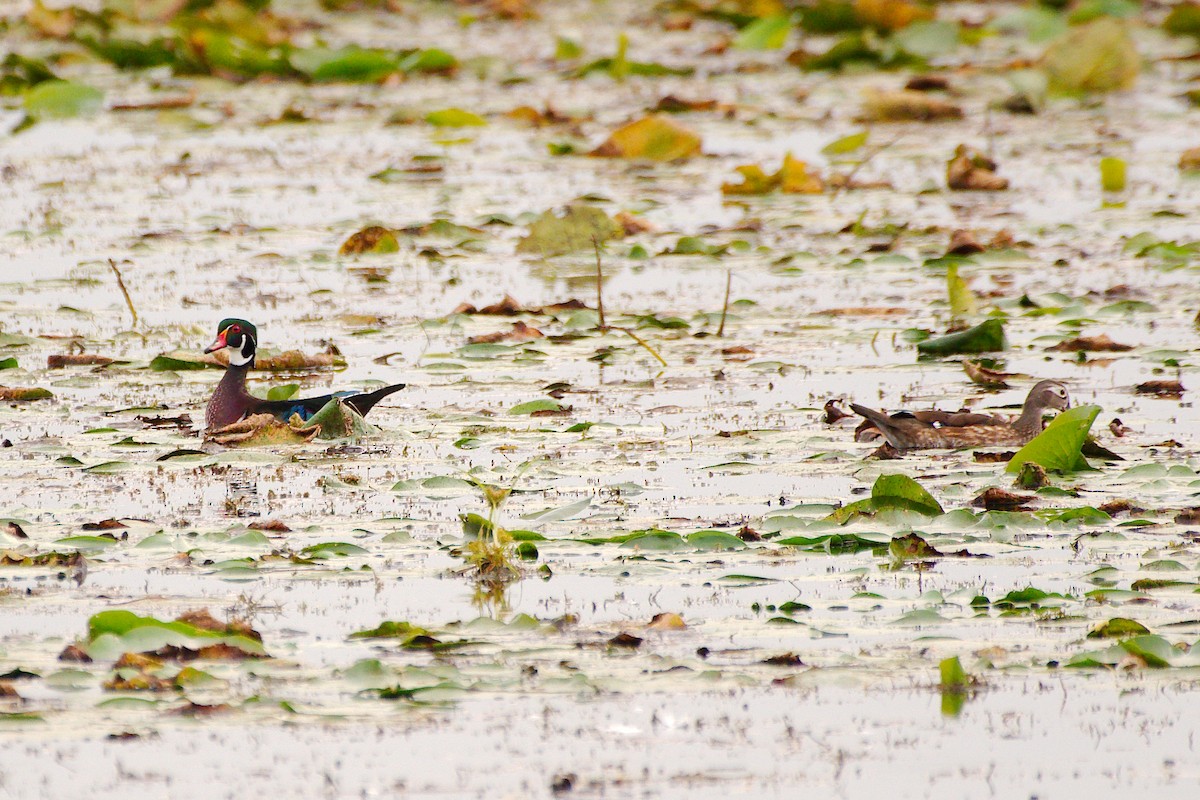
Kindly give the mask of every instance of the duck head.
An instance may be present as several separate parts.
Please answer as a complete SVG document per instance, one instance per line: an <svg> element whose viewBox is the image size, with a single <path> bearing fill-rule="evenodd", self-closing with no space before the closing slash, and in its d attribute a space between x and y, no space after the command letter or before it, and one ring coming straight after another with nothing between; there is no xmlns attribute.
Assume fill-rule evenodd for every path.
<svg viewBox="0 0 1200 800"><path fill-rule="evenodd" d="M1043 380L1036 384L1031 390L1027 398L1026 405L1040 409L1048 409L1065 410L1070 407L1069 395L1066 386L1058 381L1050 380Z"/></svg>
<svg viewBox="0 0 1200 800"><path fill-rule="evenodd" d="M230 349L229 360L231 366L253 366L255 358L257 342L257 330L253 324L241 319L233 318L228 318L221 321L218 326L216 340L203 352L212 353L225 348Z"/></svg>

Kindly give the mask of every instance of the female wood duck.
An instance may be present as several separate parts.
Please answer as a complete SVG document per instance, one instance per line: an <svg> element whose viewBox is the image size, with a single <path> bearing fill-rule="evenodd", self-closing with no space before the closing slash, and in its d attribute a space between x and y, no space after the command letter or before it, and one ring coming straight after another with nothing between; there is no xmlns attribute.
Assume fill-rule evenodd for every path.
<svg viewBox="0 0 1200 800"><path fill-rule="evenodd" d="M1065 410L1070 406L1067 389L1061 382L1044 379L1031 389L1023 405L1021 414L1016 419L969 412L945 412L935 411L901 412L891 415L852 403L851 408L876 428L893 447L899 450L910 449L953 448L1025 445L1043 431L1043 413L1049 409Z"/></svg>
<svg viewBox="0 0 1200 800"><path fill-rule="evenodd" d="M289 419L294 412L306 420L336 396L364 417L383 398L405 387L405 384L396 384L365 393L346 391L316 397L275 401L267 400L251 395L246 386L247 373L254 366L257 343L257 328L252 324L242 319L228 318L219 322L216 340L203 352L210 353L229 348L229 363L224 374L207 406L205 419L208 429L222 428L253 414L269 413L283 420Z"/></svg>

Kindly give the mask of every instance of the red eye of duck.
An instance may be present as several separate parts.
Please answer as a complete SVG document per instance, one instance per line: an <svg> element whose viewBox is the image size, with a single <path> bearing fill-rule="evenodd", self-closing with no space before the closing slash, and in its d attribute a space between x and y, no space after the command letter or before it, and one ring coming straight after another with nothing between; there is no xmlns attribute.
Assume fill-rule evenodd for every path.
<svg viewBox="0 0 1200 800"><path fill-rule="evenodd" d="M241 333L241 329L239 325L234 325L229 329L231 333L236 334Z"/></svg>

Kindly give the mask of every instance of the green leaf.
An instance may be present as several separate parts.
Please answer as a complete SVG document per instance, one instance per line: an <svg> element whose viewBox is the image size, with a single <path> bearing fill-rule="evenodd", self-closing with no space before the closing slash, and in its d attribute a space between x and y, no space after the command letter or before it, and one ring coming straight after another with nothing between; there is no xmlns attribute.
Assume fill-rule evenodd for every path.
<svg viewBox="0 0 1200 800"><path fill-rule="evenodd" d="M1175 4L1163 23L1163 28L1166 32L1176 35L1189 35L1200 39L1200 5L1193 2Z"/></svg>
<svg viewBox="0 0 1200 800"><path fill-rule="evenodd" d="M429 124L439 127L475 127L488 125L486 119L476 114L457 108L448 108L427 113L424 120Z"/></svg>
<svg viewBox="0 0 1200 800"><path fill-rule="evenodd" d="M584 51L582 46L577 42L566 37L560 36L556 38L555 54L554 59L560 61L569 61L581 57Z"/></svg>
<svg viewBox="0 0 1200 800"><path fill-rule="evenodd" d="M965 281L958 275L958 264L953 264L947 267L947 287L950 309L953 317L962 317L975 314L978 310L976 296L968 287Z"/></svg>
<svg viewBox="0 0 1200 800"><path fill-rule="evenodd" d="M841 554L854 553L864 550L873 550L886 547L888 542L863 537L856 534L838 534L834 533L811 537L796 536L779 539L774 543L780 546L796 547L809 552L823 552L829 554Z"/></svg>
<svg viewBox="0 0 1200 800"><path fill-rule="evenodd" d="M743 28L734 40L733 45L737 49L760 51L781 49L786 42L793 24L791 15L785 14L761 17Z"/></svg>
<svg viewBox="0 0 1200 800"><path fill-rule="evenodd" d="M209 363L201 359L199 355L178 352L156 356L150 363L149 368L154 371L172 371L201 370L211 368L221 368L219 364Z"/></svg>
<svg viewBox="0 0 1200 800"><path fill-rule="evenodd" d="M989 319L977 325L962 331L919 342L916 347L921 354L936 356L967 353L980 353L1004 350L1007 346L1002 322L998 319Z"/></svg>
<svg viewBox="0 0 1200 800"><path fill-rule="evenodd" d="M24 99L24 109L29 116L38 119L61 119L93 114L101 109L103 102L103 92L86 85L67 81L52 80L40 83L26 92Z"/></svg>
<svg viewBox="0 0 1200 800"><path fill-rule="evenodd" d="M1 359L0 362L0 370L14 369L19 367L17 359L12 357Z"/></svg>
<svg viewBox="0 0 1200 800"><path fill-rule="evenodd" d="M1129 23L1109 17L1101 17L1087 24L1072 29L1051 44L1044 54L1042 64L1048 78L1051 90L1061 94L1074 95L1102 93L1128 88L1135 82L1141 67L1141 59L1129 31Z"/></svg>
<svg viewBox="0 0 1200 800"><path fill-rule="evenodd" d="M261 642L241 634L230 634L198 628L190 624L176 621L165 622L152 617L142 617L126 610L109 610L93 615L88 622L88 640L91 644L104 635L110 635L118 638L136 652L158 649L165 644L192 647L223 643L254 655L266 655Z"/></svg>
<svg viewBox="0 0 1200 800"><path fill-rule="evenodd" d="M536 412L549 411L560 411L563 407L559 402L552 399L545 398L521 403L509 409L508 414L513 415L529 415Z"/></svg>
<svg viewBox="0 0 1200 800"><path fill-rule="evenodd" d="M868 140L870 132L865 130L860 132L843 137L828 144L821 149L821 153L828 156L841 155L847 154L855 151L862 147Z"/></svg>
<svg viewBox="0 0 1200 800"><path fill-rule="evenodd" d="M369 551L357 545L344 542L325 542L304 547L300 552L302 556L317 559L333 557L343 557L368 554Z"/></svg>
<svg viewBox="0 0 1200 800"><path fill-rule="evenodd" d="M1116 617L1100 624L1087 634L1087 638L1121 638L1149 634L1150 630L1137 621L1127 618Z"/></svg>
<svg viewBox="0 0 1200 800"><path fill-rule="evenodd" d="M685 547L684 540L677 533L661 530L651 530L642 532L627 539L619 546L623 549L632 549L662 551L680 550Z"/></svg>
<svg viewBox="0 0 1200 800"><path fill-rule="evenodd" d="M914 480L902 474L880 475L873 485L870 498L850 504L836 510L826 518L841 525L859 516L871 516L879 512L888 510L909 511L932 517L944 513L943 509L933 496Z"/></svg>
<svg viewBox="0 0 1200 800"><path fill-rule="evenodd" d="M686 542L697 550L708 551L733 550L742 549L747 546L743 540L736 536L725 532L714 530L705 530L692 533L686 537Z"/></svg>
<svg viewBox="0 0 1200 800"><path fill-rule="evenodd" d="M1100 162L1101 184L1104 192L1121 192L1125 190L1126 184L1126 163L1123 159L1112 157L1103 157Z"/></svg>
<svg viewBox="0 0 1200 800"><path fill-rule="evenodd" d="M399 59L394 52L350 46L336 50L318 47L294 52L291 57L291 64L316 82L376 82L400 70Z"/></svg>
<svg viewBox="0 0 1200 800"><path fill-rule="evenodd" d="M948 691L962 693L968 688L970 681L958 657L954 656L943 660L939 663L940 687L944 692Z"/></svg>
<svg viewBox="0 0 1200 800"><path fill-rule="evenodd" d="M891 40L895 45L905 52L923 59L933 59L951 54L958 48L960 29L958 23L947 20L921 20L913 23L893 33Z"/></svg>
<svg viewBox="0 0 1200 800"><path fill-rule="evenodd" d="M1026 462L1033 462L1050 471L1069 472L1092 469L1080 451L1101 408L1096 405L1085 405L1063 411L1047 426L1045 430L1017 452L1006 466L1006 473L1017 473Z"/></svg>
<svg viewBox="0 0 1200 800"><path fill-rule="evenodd" d="M437 47L412 51L404 55L399 62L398 68L405 73L419 72L432 73L443 73L455 70L458 66L458 60L450 53Z"/></svg>
<svg viewBox="0 0 1200 800"><path fill-rule="evenodd" d="M623 228L600 208L587 205L574 204L567 207L561 216L548 209L530 225L529 234L518 242L515 250L519 253L529 253L549 257L593 248L593 241L602 244L610 239L619 238L623 235Z"/></svg>
<svg viewBox="0 0 1200 800"><path fill-rule="evenodd" d="M279 401L291 399L297 395L300 388L299 384L287 384L270 388L267 393L267 400L274 401Z"/></svg>

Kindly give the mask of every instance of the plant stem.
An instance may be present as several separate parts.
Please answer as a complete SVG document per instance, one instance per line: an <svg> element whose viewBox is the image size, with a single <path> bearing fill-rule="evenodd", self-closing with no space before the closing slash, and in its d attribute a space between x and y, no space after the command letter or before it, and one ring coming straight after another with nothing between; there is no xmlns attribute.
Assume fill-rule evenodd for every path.
<svg viewBox="0 0 1200 800"><path fill-rule="evenodd" d="M727 280L723 305L719 327L716 336L723 337L730 295L732 275L732 271L727 269Z"/></svg>
<svg viewBox="0 0 1200 800"><path fill-rule="evenodd" d="M116 277L117 282L132 316L132 326L136 328L138 321L138 315L120 272L114 259L109 258L108 262Z"/></svg>
<svg viewBox="0 0 1200 800"><path fill-rule="evenodd" d="M606 328L602 290L602 280L603 280L601 255L599 241L597 237L593 236L592 239L596 257L596 285L597 295L598 325L601 330L605 330Z"/></svg>

